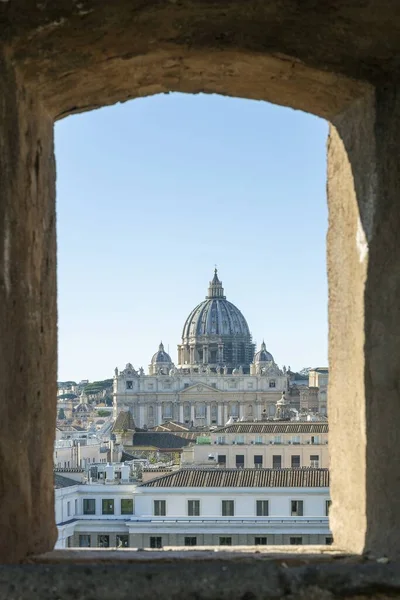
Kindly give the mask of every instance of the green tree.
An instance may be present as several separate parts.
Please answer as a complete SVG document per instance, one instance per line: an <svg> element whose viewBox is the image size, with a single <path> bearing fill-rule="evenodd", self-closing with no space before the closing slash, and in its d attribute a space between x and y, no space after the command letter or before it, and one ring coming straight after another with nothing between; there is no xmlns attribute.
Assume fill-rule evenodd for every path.
<svg viewBox="0 0 400 600"><path fill-rule="evenodd" d="M100 417L107 417L111 415L111 411L106 410L102 409L100 409L97 411L97 415Z"/></svg>

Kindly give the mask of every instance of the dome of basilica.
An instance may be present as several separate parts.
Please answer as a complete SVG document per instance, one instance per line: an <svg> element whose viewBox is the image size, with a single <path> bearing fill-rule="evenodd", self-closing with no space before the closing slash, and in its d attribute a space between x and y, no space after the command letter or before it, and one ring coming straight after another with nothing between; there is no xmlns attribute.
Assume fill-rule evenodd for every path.
<svg viewBox="0 0 400 600"><path fill-rule="evenodd" d="M159 346L159 350L154 354L151 360L152 365L153 364L158 363L172 363L172 361L170 355L166 352L165 352L163 343L161 342Z"/></svg>
<svg viewBox="0 0 400 600"><path fill-rule="evenodd" d="M182 333L182 341L178 348L178 363L185 369L187 365L193 368L208 366L213 371L223 368L228 373L242 365L247 373L254 354L254 346L247 322L240 310L225 298L223 287L215 269L213 278L210 282L206 298L191 311L185 322Z"/></svg>
<svg viewBox="0 0 400 600"><path fill-rule="evenodd" d="M274 362L273 356L266 350L266 346L264 342L264 340L261 345L261 349L254 355L254 363L269 362Z"/></svg>
<svg viewBox="0 0 400 600"><path fill-rule="evenodd" d="M184 325L182 335L182 339L187 341L191 338L196 338L202 336L241 336L250 338L250 331L247 323L244 317L238 308L226 299L222 285L217 276L217 270L215 270L214 276L210 284L207 297L191 311Z"/></svg>

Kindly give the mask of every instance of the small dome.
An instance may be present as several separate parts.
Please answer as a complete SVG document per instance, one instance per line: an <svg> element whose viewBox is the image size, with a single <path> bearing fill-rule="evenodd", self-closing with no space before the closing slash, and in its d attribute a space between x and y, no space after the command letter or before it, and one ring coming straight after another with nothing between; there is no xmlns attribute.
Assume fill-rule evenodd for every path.
<svg viewBox="0 0 400 600"><path fill-rule="evenodd" d="M165 352L163 343L161 342L159 346L159 350L154 354L151 360L152 365L153 364L160 363L172 363L171 357L170 357L168 353Z"/></svg>
<svg viewBox="0 0 400 600"><path fill-rule="evenodd" d="M264 342L264 340L261 345L261 349L254 355L254 363L270 362L274 362L273 356L266 350L266 346Z"/></svg>

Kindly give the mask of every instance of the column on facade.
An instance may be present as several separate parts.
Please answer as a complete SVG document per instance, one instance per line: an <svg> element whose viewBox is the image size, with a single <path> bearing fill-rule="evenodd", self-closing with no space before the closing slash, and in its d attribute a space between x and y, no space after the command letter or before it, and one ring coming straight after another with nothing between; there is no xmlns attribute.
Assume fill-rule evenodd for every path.
<svg viewBox="0 0 400 600"><path fill-rule="evenodd" d="M146 424L145 405L144 404L140 404L139 407L139 427L143 427L144 424Z"/></svg>
<svg viewBox="0 0 400 600"><path fill-rule="evenodd" d="M208 364L208 345L203 345L203 364Z"/></svg>
<svg viewBox="0 0 400 600"><path fill-rule="evenodd" d="M217 362L221 364L222 362L223 364L223 353L224 345L222 344L218 344L218 358Z"/></svg>
<svg viewBox="0 0 400 600"><path fill-rule="evenodd" d="M157 425L161 424L162 422L162 404L160 403L158 404L157 405Z"/></svg>
<svg viewBox="0 0 400 600"><path fill-rule="evenodd" d="M220 425L224 424L223 421L223 405L219 403L218 402L217 414L218 412L217 421L218 425Z"/></svg>
<svg viewBox="0 0 400 600"><path fill-rule="evenodd" d="M195 408L194 403L191 403L190 408L190 419L194 424L195 418Z"/></svg>
<svg viewBox="0 0 400 600"><path fill-rule="evenodd" d="M179 405L179 420L182 424L184 421L184 410L183 405L181 402Z"/></svg>
<svg viewBox="0 0 400 600"><path fill-rule="evenodd" d="M223 406L223 424L224 426L228 419L228 405L226 402Z"/></svg>
<svg viewBox="0 0 400 600"><path fill-rule="evenodd" d="M209 427L211 424L211 405L210 403L206 403L205 409L206 411L206 423Z"/></svg>
<svg viewBox="0 0 400 600"><path fill-rule="evenodd" d="M190 358L189 360L190 364L194 364L194 350L195 350L194 346L190 346Z"/></svg>

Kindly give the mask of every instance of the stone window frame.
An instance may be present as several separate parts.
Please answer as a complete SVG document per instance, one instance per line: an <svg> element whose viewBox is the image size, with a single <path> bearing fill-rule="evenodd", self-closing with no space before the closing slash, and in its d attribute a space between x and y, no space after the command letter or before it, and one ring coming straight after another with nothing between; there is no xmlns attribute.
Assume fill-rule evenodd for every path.
<svg viewBox="0 0 400 600"><path fill-rule="evenodd" d="M341 39L332 29L313 46L308 42L325 17L317 12L309 24L301 9L295 15L282 12L279 23L271 27L268 20L244 31L240 15L218 15L220 31L229 31L228 23L235 23L231 34L216 40L211 31L202 35L202 53L196 41L198 14L194 8L181 25L189 31L187 47L177 27L166 48L164 27L179 15L165 19L164 7L154 14L140 46L147 49L139 65L131 46L135 39L135 25L117 5L105 16L97 6L89 14L68 3L50 13L46 8L19 21L14 10L3 13L6 42L2 58L2 115L1 119L3 208L1 221L4 261L4 283L0 291L0 305L7 309L0 324L3 349L3 383L6 397L12 398L14 389L24 389L24 395L14 394L12 418L0 425L4 439L16 439L22 428L26 433L18 462L11 443L3 461L5 481L22 481L19 496L15 502L15 485L5 489L4 522L14 524L5 534L1 557L8 563L53 548L56 538L52 489L53 477L51 460L54 431L52 424L56 393L56 339L57 333L56 272L54 122L68 115L159 91L205 91L269 101L312 113L329 121L328 176L329 229L328 233L330 373L329 392L337 417L331 422L332 524L336 544L355 553L373 552L380 556L400 556L400 541L397 534L397 504L385 493L399 461L391 440L397 429L399 394L388 382L385 397L387 411L382 411L382 382L398 381L398 326L396 318L399 284L392 274L398 270L397 200L398 74L393 62L399 51L384 40L390 28L371 26L372 48L386 47L388 55L360 52L360 24L368 7L350 21ZM104 36L94 37L98 25L111 28L107 39L111 46L103 48ZM214 6L204 9L204 26L213 22ZM83 49L79 66L72 60L79 34L79 47ZM263 26L270 39L268 47L260 45L259 32ZM151 61L160 48L163 60ZM347 373L352 372L352 386L347 386ZM372 18L379 21L381 11L377 10ZM52 26L63 25L49 33L50 18ZM32 477L26 475L27 463L32 470ZM238 43L246 32L246 45ZM51 50L46 36L53 35ZM171 63L177 74L171 78ZM176 10L171 2L167 11Z"/></svg>

